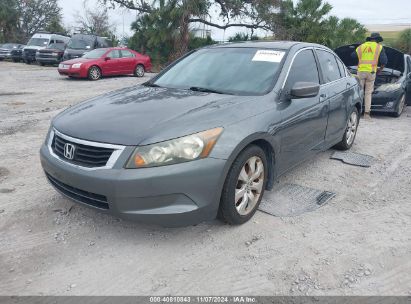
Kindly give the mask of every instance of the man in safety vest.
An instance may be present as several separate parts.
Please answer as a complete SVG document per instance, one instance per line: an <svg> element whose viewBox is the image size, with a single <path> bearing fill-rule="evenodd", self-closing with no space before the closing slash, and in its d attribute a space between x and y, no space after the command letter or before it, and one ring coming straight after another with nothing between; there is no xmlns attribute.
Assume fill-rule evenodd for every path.
<svg viewBox="0 0 411 304"><path fill-rule="evenodd" d="M388 59L382 45L379 43L383 41L383 39L379 33L372 33L367 39L367 41L361 45L356 49L356 54L358 58L358 76L365 93L364 101L365 103L365 113L364 115L366 119L370 119L371 103L372 97L372 93L374 90L374 85L377 74L384 69L384 67L387 63ZM380 68L378 68L378 64L380 64Z"/></svg>

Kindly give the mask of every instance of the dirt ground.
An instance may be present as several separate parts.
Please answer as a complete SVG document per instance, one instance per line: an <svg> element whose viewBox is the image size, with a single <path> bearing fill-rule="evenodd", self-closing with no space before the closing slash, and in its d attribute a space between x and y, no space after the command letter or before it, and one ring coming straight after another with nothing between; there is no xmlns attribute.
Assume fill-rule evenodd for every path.
<svg viewBox="0 0 411 304"><path fill-rule="evenodd" d="M353 151L374 156L377 162L370 168L360 168L329 159L332 151L324 152L281 178L278 183L293 183L336 192L337 196L326 205L313 212L294 217L275 217L259 212L245 225L232 227L216 221L183 228L171 229L124 221L76 204L58 194L46 181L39 162L39 149L44 139L52 117L68 106L108 91L137 84L149 78L119 77L92 82L85 80L72 80L59 76L55 68L4 62L0 62L0 295L306 295L411 295L411 114L404 113L400 119L384 116L375 117L371 122L362 120Z"/></svg>

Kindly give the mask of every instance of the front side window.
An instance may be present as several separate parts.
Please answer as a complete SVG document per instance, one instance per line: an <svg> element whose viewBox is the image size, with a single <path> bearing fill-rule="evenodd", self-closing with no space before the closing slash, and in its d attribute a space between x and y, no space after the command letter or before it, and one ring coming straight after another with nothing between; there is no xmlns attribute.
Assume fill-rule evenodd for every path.
<svg viewBox="0 0 411 304"><path fill-rule="evenodd" d="M113 58L111 59L116 59L121 57L120 55L120 51L118 50L114 50L110 52L107 56L108 57Z"/></svg>
<svg viewBox="0 0 411 304"><path fill-rule="evenodd" d="M100 58L106 53L107 49L96 49L94 50L86 53L81 57L88 59L96 59Z"/></svg>
<svg viewBox="0 0 411 304"><path fill-rule="evenodd" d="M154 84L165 87L183 89L200 88L217 91L228 94L247 95L262 95L267 93L273 86L275 82L275 78L285 54L285 50L264 49L250 48L222 47L218 48L201 49L194 52L181 60L154 81Z"/></svg>
<svg viewBox="0 0 411 304"><path fill-rule="evenodd" d="M285 92L289 93L294 85L298 82L309 82L313 83L320 84L318 70L316 61L312 50L304 50L297 54L292 65L284 88Z"/></svg>
<svg viewBox="0 0 411 304"><path fill-rule="evenodd" d="M322 72L323 72L324 82L327 83L337 80L341 78L340 72L335 56L331 53L326 51L318 50L317 51L317 52Z"/></svg>
<svg viewBox="0 0 411 304"><path fill-rule="evenodd" d="M340 70L341 77L346 77L347 74L345 65L337 58L336 59L336 60Z"/></svg>

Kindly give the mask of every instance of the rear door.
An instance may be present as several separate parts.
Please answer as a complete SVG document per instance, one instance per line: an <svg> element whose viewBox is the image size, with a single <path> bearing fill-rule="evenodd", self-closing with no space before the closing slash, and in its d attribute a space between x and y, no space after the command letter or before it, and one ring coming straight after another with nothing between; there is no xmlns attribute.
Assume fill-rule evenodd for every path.
<svg viewBox="0 0 411 304"><path fill-rule="evenodd" d="M321 149L324 140L328 113L328 107L326 102L320 99L319 95L307 98L296 99L290 98L290 92L295 83L300 82L308 82L320 84L319 72L313 49L303 49L303 50L296 54L289 71L289 73L284 85L280 110L282 114L283 120L282 127L280 132L281 138L281 147L279 167L280 174Z"/></svg>
<svg viewBox="0 0 411 304"><path fill-rule="evenodd" d="M350 93L353 87L347 76L343 63L331 52L324 49L316 49L316 53L320 64L322 78L321 81L320 98L329 104L329 112L325 140L328 145L341 141L343 134L345 130L348 117L349 107L349 99L353 97L353 91Z"/></svg>

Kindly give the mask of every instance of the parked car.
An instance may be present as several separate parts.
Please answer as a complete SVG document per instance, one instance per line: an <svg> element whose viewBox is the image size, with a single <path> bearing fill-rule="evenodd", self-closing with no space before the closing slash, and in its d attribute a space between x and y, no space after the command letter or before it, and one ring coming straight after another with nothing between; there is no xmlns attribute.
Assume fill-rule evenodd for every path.
<svg viewBox="0 0 411 304"><path fill-rule="evenodd" d="M21 60L22 49L24 48L24 45L15 43L7 43L0 46L0 61L6 59L10 59L14 61L15 62L17 62Z"/></svg>
<svg viewBox="0 0 411 304"><path fill-rule="evenodd" d="M35 33L24 48L23 51L23 59L25 63L30 64L36 60L36 52L39 50L44 49L54 44L67 44L70 38L62 35L46 33Z"/></svg>
<svg viewBox="0 0 411 304"><path fill-rule="evenodd" d="M61 75L66 75L70 77L84 78L88 78L91 80L98 80L103 76L122 75L133 74L138 77L143 77L146 70L151 70L151 62L150 57L140 54L132 50L125 48L99 48L85 54L80 58L65 61L59 64L58 71Z"/></svg>
<svg viewBox="0 0 411 304"><path fill-rule="evenodd" d="M40 65L51 64L57 64L61 62L63 58L64 51L66 46L66 44L62 43L53 43L55 44L50 44L48 47L43 49L37 50L36 55L36 60Z"/></svg>
<svg viewBox="0 0 411 304"><path fill-rule="evenodd" d="M409 55L405 54L400 51L390 47L384 46L384 48L388 58L388 63L380 74L377 75L375 83L375 89L372 96L372 100L371 111L389 113L397 117L401 115L406 105L411 105L411 58ZM343 46L335 50L337 54L352 73L357 75L358 58L351 56L352 54L360 44L353 44L351 45Z"/></svg>
<svg viewBox="0 0 411 304"><path fill-rule="evenodd" d="M362 106L362 100L357 79L348 73L344 65L334 52L321 45L295 42L248 42L211 46L194 51L174 63L145 84L122 89L92 99L69 108L55 117L40 152L42 166L50 183L64 195L80 203L117 216L170 226L188 225L215 218L218 213L229 224L241 224L249 220L256 211L266 189L271 189L276 178L310 157L333 146L347 150L354 144Z"/></svg>
<svg viewBox="0 0 411 304"><path fill-rule="evenodd" d="M86 53L95 49L100 48L104 48L113 47L112 42L105 37L95 36L97 35L78 34L74 34L71 38L64 53L64 60L68 60L81 57Z"/></svg>

